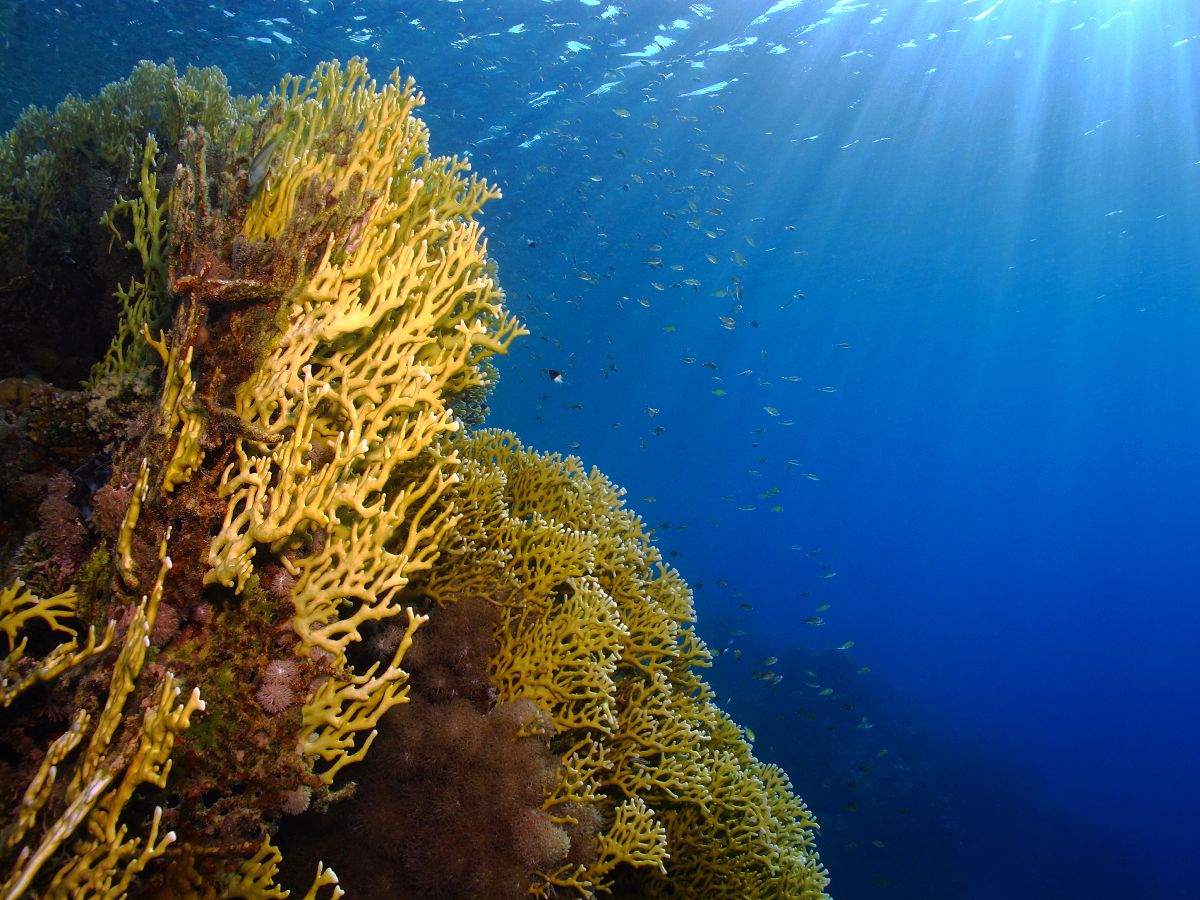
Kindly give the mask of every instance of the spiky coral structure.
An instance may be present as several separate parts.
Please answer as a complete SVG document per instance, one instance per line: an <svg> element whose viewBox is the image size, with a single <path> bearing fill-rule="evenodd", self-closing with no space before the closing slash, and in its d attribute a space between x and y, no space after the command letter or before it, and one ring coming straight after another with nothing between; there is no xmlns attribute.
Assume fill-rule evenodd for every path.
<svg viewBox="0 0 1200 900"><path fill-rule="evenodd" d="M357 881L362 890L417 897L427 888L466 897L627 895L820 896L826 879L811 845L813 823L779 771L759 764L696 673L708 654L690 629L691 597L604 477L573 460L535 454L500 432L465 434L458 406L474 421L493 371L487 362L522 330L505 311L476 215L497 192L470 174L466 161L431 157L411 82L373 83L359 59L284 81L256 119L252 146L228 132L181 126L169 206L161 207L150 145L128 225L145 274L152 266L173 311L166 333L139 332L162 363L159 394L130 420L76 431L108 479L75 479L71 497L90 529L73 553L82 558L70 599L13 600L13 609L44 608L50 628L113 624L117 655L99 641L42 647L44 664L24 661L27 645L12 638L13 668L35 679L9 707L4 736L19 764L0 763L0 797L33 790L45 812L0 851L11 884L53 895L68 881L72 889L168 895L280 897L281 852L295 884L340 890L327 863L377 871L383 882ZM19 460L45 459L30 425L47 417L43 401L90 411L104 378L87 393L16 389L9 433ZM368 852L380 836L396 848L436 840L454 859L404 853L399 872ZM29 481L27 507L72 520L48 492L64 493L61 477ZM72 819L77 786L121 769L138 774L96 786ZM343 831L322 827L322 815L341 816L360 832L349 856ZM36 558L38 515L13 527ZM149 315L130 315L119 339L125 347ZM193 690L189 704L174 706L177 684ZM314 830L333 834L332 847L312 841ZM412 804L446 815L412 815Z"/></svg>

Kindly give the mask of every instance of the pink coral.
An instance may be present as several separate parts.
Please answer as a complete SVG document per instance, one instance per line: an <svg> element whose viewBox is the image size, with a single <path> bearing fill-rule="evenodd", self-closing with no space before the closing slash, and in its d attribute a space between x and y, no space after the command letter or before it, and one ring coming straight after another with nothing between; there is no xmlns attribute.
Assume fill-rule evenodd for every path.
<svg viewBox="0 0 1200 900"><path fill-rule="evenodd" d="M87 532L80 520L76 508L66 499L73 486L70 476L63 473L49 479L47 496L38 507L38 516L43 545L52 550L54 564L59 568L59 583L64 583L78 568L82 560Z"/></svg>
<svg viewBox="0 0 1200 900"><path fill-rule="evenodd" d="M296 698L293 682L297 672L297 664L295 660L272 660L267 665L264 671L263 679L255 695L257 701L264 710L273 715L278 715L294 705Z"/></svg>

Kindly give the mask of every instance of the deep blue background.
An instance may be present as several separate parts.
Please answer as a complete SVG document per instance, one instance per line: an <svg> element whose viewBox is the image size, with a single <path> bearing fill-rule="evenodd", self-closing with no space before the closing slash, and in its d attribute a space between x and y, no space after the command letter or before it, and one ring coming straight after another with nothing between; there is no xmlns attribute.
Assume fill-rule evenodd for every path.
<svg viewBox="0 0 1200 900"><path fill-rule="evenodd" d="M0 123L7 126L25 103L54 104L68 89L90 94L144 57L223 66L237 91L258 93L330 56L367 55L378 77L398 65L425 89L436 151L465 152L506 192L484 217L510 303L532 330L504 361L492 419L539 448L576 451L621 483L696 592L701 633L719 655L711 676L735 716L757 732L759 754L785 765L826 826L822 847L838 898L1195 897L1190 861L1200 858L1198 534L1200 154L1197 103L1200 9L1182 0L976 0L765 3L406 2L19 4L4 23ZM723 91L682 96L726 80Z"/></svg>

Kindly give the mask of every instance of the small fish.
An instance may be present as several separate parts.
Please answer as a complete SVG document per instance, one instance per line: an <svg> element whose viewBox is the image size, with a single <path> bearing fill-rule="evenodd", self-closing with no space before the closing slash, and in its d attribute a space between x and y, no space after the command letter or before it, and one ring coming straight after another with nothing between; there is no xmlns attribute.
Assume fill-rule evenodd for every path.
<svg viewBox="0 0 1200 900"><path fill-rule="evenodd" d="M855 645L855 640L848 640L834 649L840 651L845 651L849 649Z"/></svg>
<svg viewBox="0 0 1200 900"><path fill-rule="evenodd" d="M247 183L252 197L264 183L274 156L283 139L284 131L281 127L263 145L251 160L248 170Z"/></svg>
<svg viewBox="0 0 1200 900"><path fill-rule="evenodd" d="M547 369L546 368L545 373L553 383L560 384L564 383L564 374L561 370Z"/></svg>
<svg viewBox="0 0 1200 900"><path fill-rule="evenodd" d="M818 613L827 611L831 608L831 604L827 603L823 603L815 609Z"/></svg>
<svg viewBox="0 0 1200 900"><path fill-rule="evenodd" d="M821 690L818 695L823 697L832 695L834 691L828 687Z"/></svg>
<svg viewBox="0 0 1200 900"><path fill-rule="evenodd" d="M764 406L763 409L771 416L776 417L780 415L778 409L772 406Z"/></svg>
<svg viewBox="0 0 1200 900"><path fill-rule="evenodd" d="M736 322L732 317L726 316L720 318L721 325L728 330L732 330L736 328Z"/></svg>
<svg viewBox="0 0 1200 900"><path fill-rule="evenodd" d="M818 388L818 390L827 393L836 393L838 388L831 386L823 386Z"/></svg>
<svg viewBox="0 0 1200 900"><path fill-rule="evenodd" d="M778 661L777 657L773 656L769 656L760 661L760 665L765 667L769 667L775 665Z"/></svg>
<svg viewBox="0 0 1200 900"><path fill-rule="evenodd" d="M617 108L612 111L619 117L626 118L630 116L630 110L622 108Z"/></svg>
<svg viewBox="0 0 1200 900"><path fill-rule="evenodd" d="M805 621L805 624L816 626L820 626L825 624L825 620L821 617L816 615L808 617Z"/></svg>

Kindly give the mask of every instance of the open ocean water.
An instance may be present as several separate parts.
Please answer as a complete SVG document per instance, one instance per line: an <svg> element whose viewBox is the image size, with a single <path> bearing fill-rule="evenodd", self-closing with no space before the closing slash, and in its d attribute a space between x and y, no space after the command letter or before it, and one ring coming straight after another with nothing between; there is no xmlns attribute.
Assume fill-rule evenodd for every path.
<svg viewBox="0 0 1200 900"><path fill-rule="evenodd" d="M710 676L732 716L755 731L757 755L785 767L824 825L819 847L839 900L1061 898L1162 900L1200 896L1194 865L1200 857L1200 523L1200 6L1190 0L751 0L702 3L587 0L202 2L0 1L0 128L29 104L55 105L70 90L89 96L144 58L223 67L236 92L266 94L286 72L307 74L319 60L364 55L379 79L396 66L419 81L436 152L465 152L505 193L483 216L509 304L532 330L503 361L491 419L539 448L578 453L620 483L696 593L701 634L718 656Z"/></svg>

